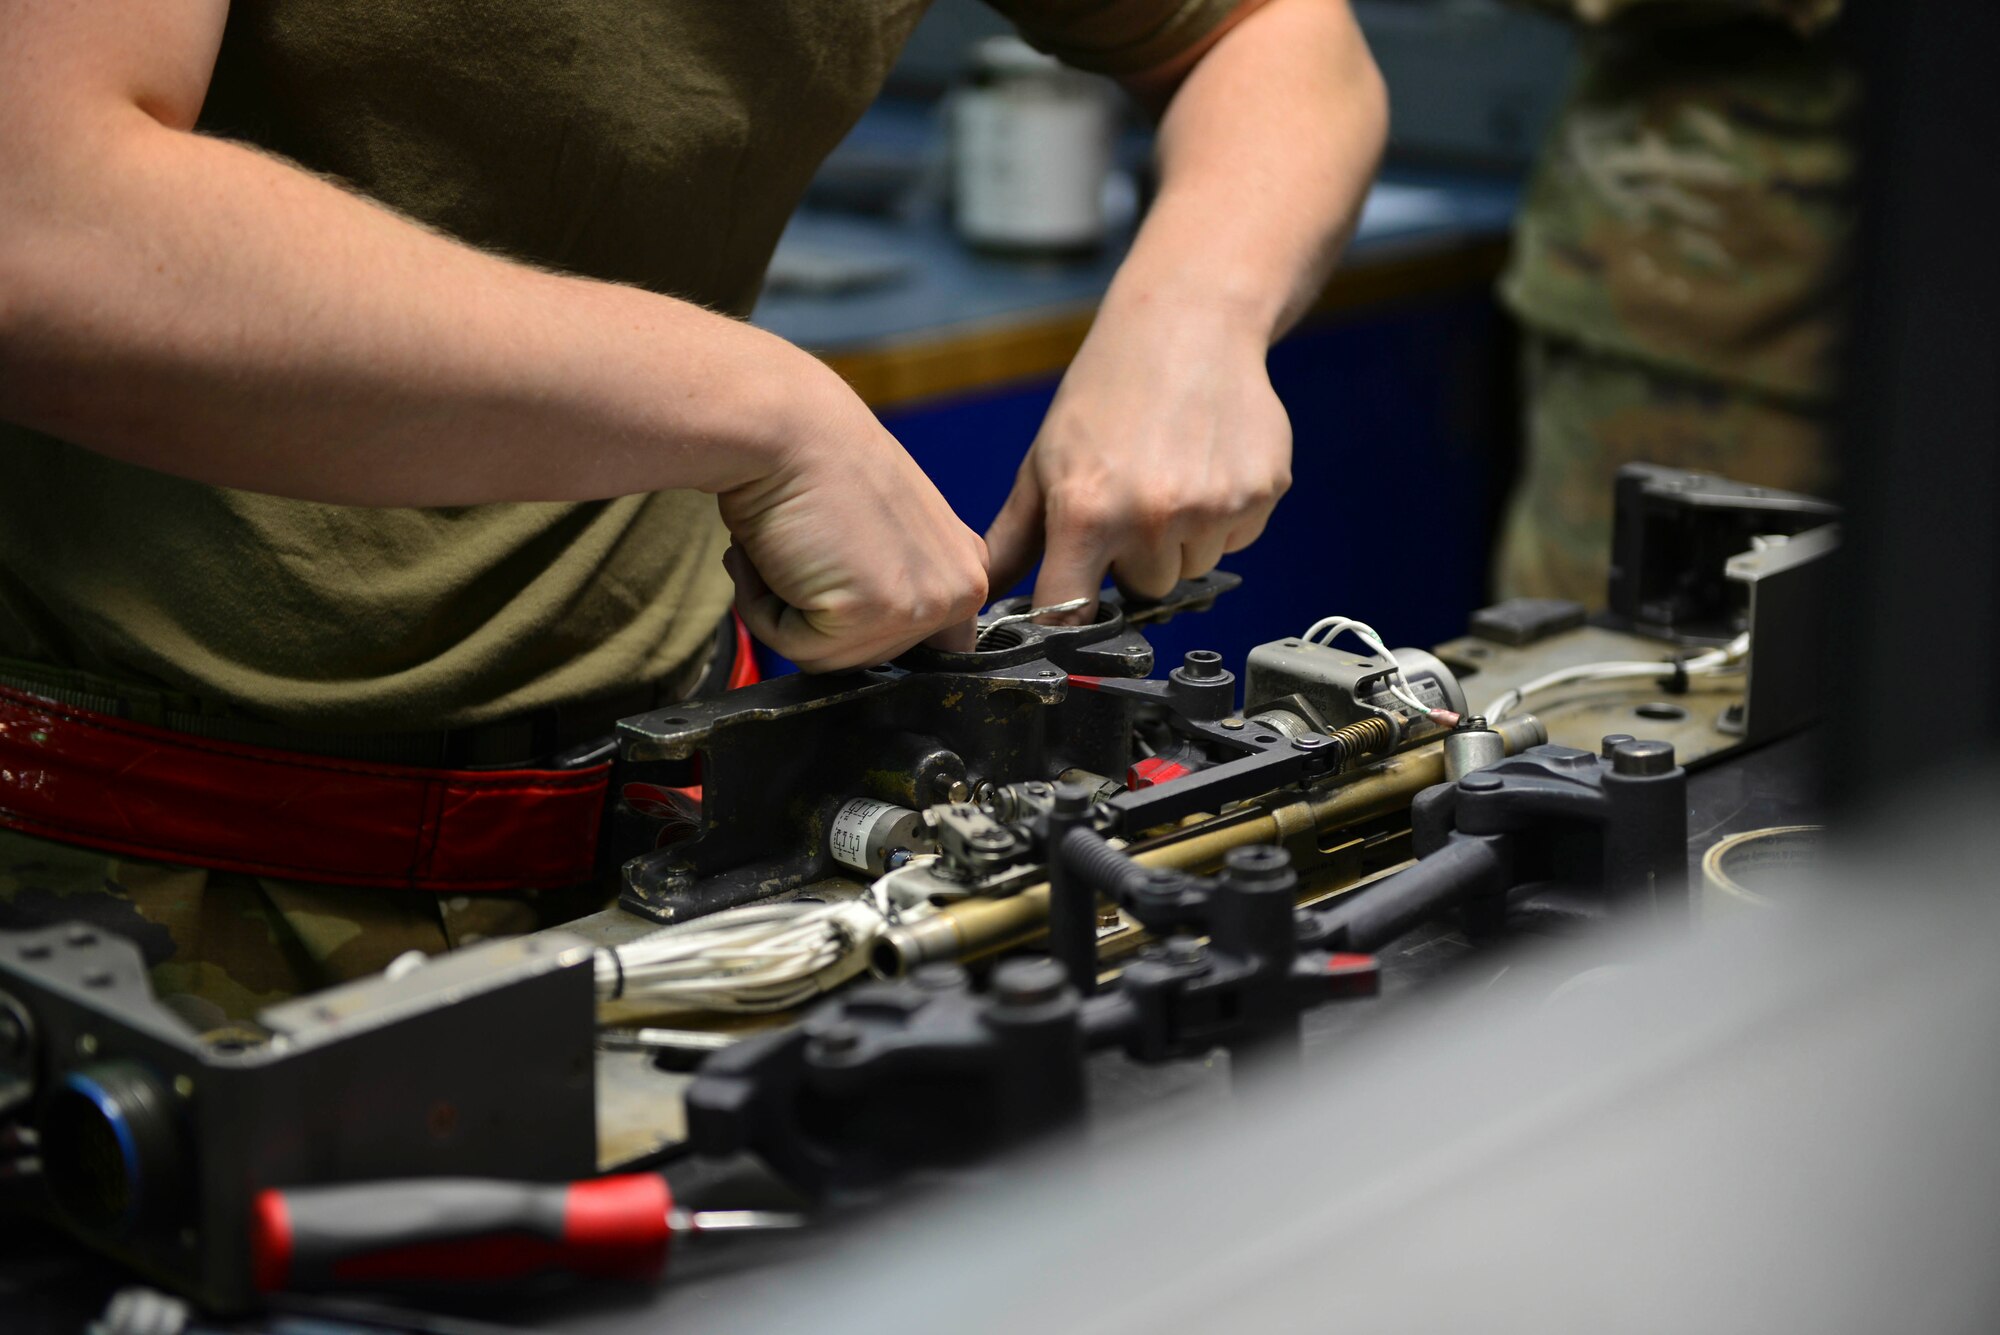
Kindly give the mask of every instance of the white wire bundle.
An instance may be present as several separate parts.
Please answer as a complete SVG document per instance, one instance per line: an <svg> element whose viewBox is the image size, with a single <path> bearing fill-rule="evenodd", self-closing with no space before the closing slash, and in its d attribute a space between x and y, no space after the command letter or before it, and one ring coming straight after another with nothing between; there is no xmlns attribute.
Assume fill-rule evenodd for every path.
<svg viewBox="0 0 2000 1335"><path fill-rule="evenodd" d="M600 998L657 1001L691 1009L746 1013L782 1010L797 1006L859 974L865 966L869 946L889 923L887 909L871 897L832 903L788 901L732 909L671 927L598 954L597 981Z"/></svg>
<svg viewBox="0 0 2000 1335"><path fill-rule="evenodd" d="M1315 622L1301 638L1306 642L1328 646L1343 633L1352 634L1390 664L1389 688L1398 700L1423 717L1438 712L1417 697L1401 663L1372 627L1355 619L1333 615ZM1450 721L1457 722L1455 714Z"/></svg>
<svg viewBox="0 0 2000 1335"><path fill-rule="evenodd" d="M1560 686L1639 678L1661 679L1675 676L1675 664L1665 661L1608 661L1576 665L1556 670L1531 680L1495 698L1483 712L1489 724L1500 722L1530 697ZM1690 677L1714 675L1733 670L1748 656L1750 639L1746 632L1722 647L1688 659L1680 665L1680 670Z"/></svg>

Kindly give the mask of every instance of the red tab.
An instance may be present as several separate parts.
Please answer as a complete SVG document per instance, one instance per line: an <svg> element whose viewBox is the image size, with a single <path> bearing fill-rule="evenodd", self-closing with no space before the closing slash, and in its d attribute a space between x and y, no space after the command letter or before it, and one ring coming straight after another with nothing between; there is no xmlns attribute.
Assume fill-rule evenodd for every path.
<svg viewBox="0 0 2000 1335"><path fill-rule="evenodd" d="M293 1246L293 1235L288 1206L282 1193L272 1190L259 1192L253 1203L251 1223L253 1285L259 1293L276 1293L285 1290L289 1284Z"/></svg>
<svg viewBox="0 0 2000 1335"><path fill-rule="evenodd" d="M1326 971L1330 995L1343 997L1370 996L1378 994L1380 982L1379 962L1374 955L1362 953L1335 952L1326 957Z"/></svg>
<svg viewBox="0 0 2000 1335"><path fill-rule="evenodd" d="M1167 783L1193 772L1190 768L1177 762L1156 756L1142 759L1133 764L1128 770L1126 785L1129 790L1137 791Z"/></svg>
<svg viewBox="0 0 2000 1335"><path fill-rule="evenodd" d="M0 686L0 825L52 839L140 857L325 883L417 888L442 892L490 891L571 885L591 878L610 765L575 771L460 771L337 760L199 738L76 709Z"/></svg>
<svg viewBox="0 0 2000 1335"><path fill-rule="evenodd" d="M728 689L733 690L757 684L763 679L756 657L755 644L741 615L732 611L732 618L734 630L734 658L730 675L726 684Z"/></svg>

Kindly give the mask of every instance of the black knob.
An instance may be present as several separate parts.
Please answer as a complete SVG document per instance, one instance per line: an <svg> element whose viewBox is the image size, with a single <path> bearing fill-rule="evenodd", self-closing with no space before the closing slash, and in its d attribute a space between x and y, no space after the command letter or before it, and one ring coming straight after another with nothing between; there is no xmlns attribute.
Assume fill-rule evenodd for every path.
<svg viewBox="0 0 2000 1335"><path fill-rule="evenodd" d="M1653 740L1628 740L1617 745L1612 752L1612 766L1614 774L1631 777L1663 775L1671 771L1675 765L1674 747L1669 742Z"/></svg>
<svg viewBox="0 0 2000 1335"><path fill-rule="evenodd" d="M994 970L993 987L995 995L1004 1003L1021 1006L1036 1005L1054 1000L1060 996L1068 980L1067 972L1056 960L1046 957L1029 957L1006 960Z"/></svg>
<svg viewBox="0 0 2000 1335"><path fill-rule="evenodd" d="M45 1098L38 1121L44 1175L52 1200L79 1229L104 1237L122 1237L172 1211L180 1194L182 1147L176 1107L151 1070L132 1060L113 1060L79 1068L63 1074Z"/></svg>
<svg viewBox="0 0 2000 1335"><path fill-rule="evenodd" d="M1297 882L1291 867L1291 857L1283 848L1273 845L1251 845L1230 850L1225 857L1224 866L1225 874L1232 884L1244 889L1289 889Z"/></svg>

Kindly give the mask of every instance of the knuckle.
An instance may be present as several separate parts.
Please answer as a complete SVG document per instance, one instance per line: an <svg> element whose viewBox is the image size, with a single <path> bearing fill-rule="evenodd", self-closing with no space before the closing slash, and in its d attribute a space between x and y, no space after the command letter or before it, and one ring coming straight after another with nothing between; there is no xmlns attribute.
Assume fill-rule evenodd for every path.
<svg viewBox="0 0 2000 1335"><path fill-rule="evenodd" d="M1140 533L1153 540L1161 537L1185 514L1202 501L1191 502L1174 490L1163 487L1150 487L1141 491L1135 499L1131 513L1133 525Z"/></svg>
<svg viewBox="0 0 2000 1335"><path fill-rule="evenodd" d="M1057 525L1087 536L1100 536L1114 529L1121 522L1118 509L1109 497L1101 492L1092 490L1068 494L1052 505L1052 516Z"/></svg>
<svg viewBox="0 0 2000 1335"><path fill-rule="evenodd" d="M1253 503L1248 490L1238 487L1220 488L1200 496L1190 502L1186 516L1203 528L1226 522L1240 514Z"/></svg>

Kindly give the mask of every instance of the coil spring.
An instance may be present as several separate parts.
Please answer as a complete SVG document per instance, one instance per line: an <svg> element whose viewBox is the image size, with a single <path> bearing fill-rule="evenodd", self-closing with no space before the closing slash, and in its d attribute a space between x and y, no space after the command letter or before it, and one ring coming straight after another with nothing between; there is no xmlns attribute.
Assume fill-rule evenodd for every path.
<svg viewBox="0 0 2000 1335"><path fill-rule="evenodd" d="M1338 763L1343 769L1362 756L1385 751L1393 744L1395 731L1389 721L1379 716L1370 717L1332 730L1328 735L1338 749Z"/></svg>

